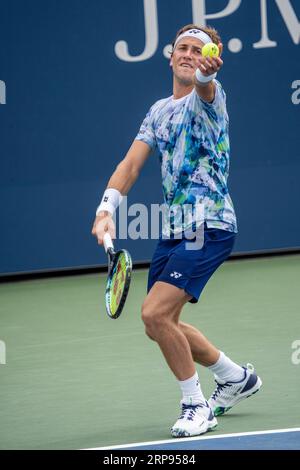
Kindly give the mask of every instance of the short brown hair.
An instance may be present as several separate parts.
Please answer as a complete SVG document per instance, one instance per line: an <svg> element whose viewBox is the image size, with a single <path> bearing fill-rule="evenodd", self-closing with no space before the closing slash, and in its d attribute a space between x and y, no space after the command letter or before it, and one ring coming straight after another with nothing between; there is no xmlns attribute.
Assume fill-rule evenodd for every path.
<svg viewBox="0 0 300 470"><path fill-rule="evenodd" d="M172 50L171 54L172 54L174 50L174 46L177 39L181 34L191 29L198 29L206 33L211 39L213 43L218 44L221 42L221 38L219 34L215 28L208 26L205 27L196 25L197 24L189 24L182 27L182 28L177 31L175 38L172 44Z"/></svg>

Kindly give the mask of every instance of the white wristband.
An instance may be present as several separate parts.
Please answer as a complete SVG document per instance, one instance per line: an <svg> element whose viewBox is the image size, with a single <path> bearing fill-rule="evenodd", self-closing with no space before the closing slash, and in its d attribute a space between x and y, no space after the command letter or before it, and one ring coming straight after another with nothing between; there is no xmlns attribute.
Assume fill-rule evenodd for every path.
<svg viewBox="0 0 300 470"><path fill-rule="evenodd" d="M103 195L101 202L96 211L96 216L98 216L101 211L107 211L111 213L113 215L115 211L120 204L123 198L123 197L119 191L113 188L109 188L107 189L106 189Z"/></svg>
<svg viewBox="0 0 300 470"><path fill-rule="evenodd" d="M217 74L217 73L212 74L208 76L203 75L199 68L197 68L196 71L195 75L196 79L199 83L204 84L209 82L216 78Z"/></svg>

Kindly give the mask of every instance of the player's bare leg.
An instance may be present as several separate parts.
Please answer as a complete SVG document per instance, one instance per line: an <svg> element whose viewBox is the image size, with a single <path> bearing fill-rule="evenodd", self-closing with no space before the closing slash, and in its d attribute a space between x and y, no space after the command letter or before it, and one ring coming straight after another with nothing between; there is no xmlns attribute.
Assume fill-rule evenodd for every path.
<svg viewBox="0 0 300 470"><path fill-rule="evenodd" d="M209 341L200 331L191 325L180 321L179 326L181 330L184 334L188 341L194 361L206 367L210 366L216 363L220 355L220 351L214 346Z"/></svg>
<svg viewBox="0 0 300 470"><path fill-rule="evenodd" d="M182 392L182 398L181 402L182 410L179 418L171 429L171 434L175 437L180 437L198 435L216 427L217 422L208 403L204 398L188 340L179 325L179 317L183 306L191 297L184 292L184 290L170 284L158 281L154 284L145 300L142 309L142 318L145 324L147 335L152 339L157 342L170 368L177 378ZM210 343L206 340L202 347L210 349ZM211 344L211 352L212 358L215 353L215 349Z"/></svg>
<svg viewBox="0 0 300 470"><path fill-rule="evenodd" d="M176 376L178 380L185 380L192 376L195 372L194 360L188 338L194 338L195 334L191 333L187 339L184 331L180 326L179 317L184 304L192 298L182 290L170 284L159 281L155 283L145 300L142 309L142 316L146 329L147 335L158 343L170 368ZM218 350L201 334L196 338L199 343L194 349L199 356L199 351L203 351L203 363L210 361L210 365L217 361L218 357Z"/></svg>

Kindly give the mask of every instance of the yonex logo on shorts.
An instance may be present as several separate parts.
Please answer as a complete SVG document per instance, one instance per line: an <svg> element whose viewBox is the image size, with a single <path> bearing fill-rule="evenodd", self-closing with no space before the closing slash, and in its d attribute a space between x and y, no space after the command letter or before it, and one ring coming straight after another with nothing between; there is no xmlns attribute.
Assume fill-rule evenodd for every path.
<svg viewBox="0 0 300 470"><path fill-rule="evenodd" d="M171 277L173 277L177 279L181 277L182 275L182 274L175 271L171 273L170 276Z"/></svg>

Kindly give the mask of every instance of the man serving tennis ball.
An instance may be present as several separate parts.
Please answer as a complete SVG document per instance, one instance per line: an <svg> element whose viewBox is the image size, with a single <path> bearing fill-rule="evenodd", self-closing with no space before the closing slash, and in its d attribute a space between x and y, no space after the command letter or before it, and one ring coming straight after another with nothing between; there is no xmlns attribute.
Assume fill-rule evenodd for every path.
<svg viewBox="0 0 300 470"><path fill-rule="evenodd" d="M195 221L179 222L174 216L171 225L171 237L160 237L150 266L148 282L148 294L142 306L142 315L147 335L158 344L169 367L176 377L182 393L180 417L171 429L171 434L175 437L192 436L204 433L217 425L216 416L223 414L236 404L259 390L262 383L251 367L242 367L234 362L211 343L202 333L192 326L179 320L183 306L188 302L196 303L208 280L229 255L232 250L237 230L235 211L227 187L229 156L228 120L225 92L216 77L223 64L221 39L215 29L192 24L184 27L178 31L173 44L170 61L173 72L173 95L158 101L152 106L145 118L138 133L127 154L118 166L110 179L97 212L92 232L102 245L105 231L109 231L113 238L115 229L112 215L137 178L143 165L155 147L161 155L162 182L165 202L169 208L182 208L186 205L203 208L202 218L196 219L196 226L201 222L204 231L203 246L196 250L187 250L186 234ZM195 366L195 362L209 369L215 376L217 387L207 402L204 396Z"/></svg>

